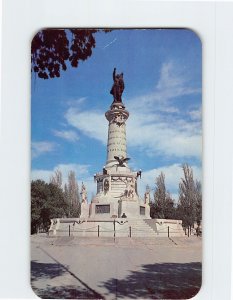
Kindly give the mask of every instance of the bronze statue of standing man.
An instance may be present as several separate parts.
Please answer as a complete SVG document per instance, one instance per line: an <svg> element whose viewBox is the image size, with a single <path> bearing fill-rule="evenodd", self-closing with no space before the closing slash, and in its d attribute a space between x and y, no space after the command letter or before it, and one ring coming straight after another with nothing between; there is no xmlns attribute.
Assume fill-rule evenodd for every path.
<svg viewBox="0 0 233 300"><path fill-rule="evenodd" d="M122 94L124 90L124 86L123 73L119 74L116 74L116 68L114 68L113 75L113 80L114 82L110 92L113 96L114 97L114 101L112 102L122 103Z"/></svg>

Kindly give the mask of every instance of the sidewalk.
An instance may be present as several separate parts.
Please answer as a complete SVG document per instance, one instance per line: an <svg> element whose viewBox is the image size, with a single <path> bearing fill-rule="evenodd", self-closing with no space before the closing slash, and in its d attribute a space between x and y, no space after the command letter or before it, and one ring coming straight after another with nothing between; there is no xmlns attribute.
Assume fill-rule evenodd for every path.
<svg viewBox="0 0 233 300"><path fill-rule="evenodd" d="M165 299L190 298L196 294L201 284L201 239L194 237L187 239L180 240L175 243L168 239L117 239L114 244L113 238L89 238L80 239L67 237L57 238L32 237L32 285L34 290L38 296L46 298L113 299Z"/></svg>

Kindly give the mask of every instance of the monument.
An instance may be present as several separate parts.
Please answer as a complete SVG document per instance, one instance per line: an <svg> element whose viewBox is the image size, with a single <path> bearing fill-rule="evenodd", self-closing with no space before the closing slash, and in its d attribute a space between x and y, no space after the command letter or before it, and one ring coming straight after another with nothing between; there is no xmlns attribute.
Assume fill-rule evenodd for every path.
<svg viewBox="0 0 233 300"><path fill-rule="evenodd" d="M86 186L82 183L81 191L81 214L79 218L59 218L51 220L51 224L49 232L50 235L67 235L67 231L70 235L93 236L125 236L152 237L158 235L163 236L167 236L168 228L173 228L178 236L184 234L180 220L150 219L150 191L148 186L143 199L139 196L137 187L138 181L142 174L142 170L136 171L131 170L127 163L130 159L127 155L126 122L129 117L129 113L126 108L122 100L122 95L125 87L124 83L123 74L116 74L116 68L114 68L113 75L113 85L109 93L113 95L113 101L109 109L105 114L108 124L107 156L105 165L102 170L94 175L94 180L96 183L97 191L90 204L88 204Z"/></svg>
<svg viewBox="0 0 233 300"><path fill-rule="evenodd" d="M109 110L104 114L108 122L107 158L106 163L102 171L94 175L94 178L97 184L97 193L90 206L90 218L111 218L116 217L120 218L123 214L128 218L150 218L150 212L149 203L144 203L143 199L139 197L137 189L137 181L140 174L141 177L141 171L134 172L129 168L128 163L129 159L127 155L126 126L126 122L129 116L129 112L125 108L125 106L122 101L122 95L124 87L123 73L117 75L114 67L113 76L114 83L110 92L113 96L113 101Z"/></svg>

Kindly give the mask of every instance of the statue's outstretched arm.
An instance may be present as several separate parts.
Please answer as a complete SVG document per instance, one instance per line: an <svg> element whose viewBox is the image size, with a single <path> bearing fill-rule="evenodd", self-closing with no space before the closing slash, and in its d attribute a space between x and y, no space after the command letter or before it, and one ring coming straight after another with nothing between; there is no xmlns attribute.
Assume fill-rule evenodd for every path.
<svg viewBox="0 0 233 300"><path fill-rule="evenodd" d="M114 68L113 75L113 81L115 81L116 68Z"/></svg>

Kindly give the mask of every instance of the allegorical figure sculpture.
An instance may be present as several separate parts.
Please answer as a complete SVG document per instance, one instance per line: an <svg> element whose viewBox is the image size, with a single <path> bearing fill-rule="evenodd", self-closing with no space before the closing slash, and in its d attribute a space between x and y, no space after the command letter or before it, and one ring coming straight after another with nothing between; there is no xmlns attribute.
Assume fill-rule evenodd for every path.
<svg viewBox="0 0 233 300"><path fill-rule="evenodd" d="M81 193L79 194L81 194L82 202L83 203L87 203L87 193L85 185L84 185L82 181Z"/></svg>
<svg viewBox="0 0 233 300"><path fill-rule="evenodd" d="M150 202L150 189L148 185L146 187L146 191L144 195L144 204L149 204Z"/></svg>
<svg viewBox="0 0 233 300"><path fill-rule="evenodd" d="M114 82L110 92L113 95L114 99L113 103L114 102L122 103L122 94L124 90L124 86L123 73L119 74L116 74L116 68L114 68L113 75L113 80Z"/></svg>
<svg viewBox="0 0 233 300"><path fill-rule="evenodd" d="M134 198L135 190L135 179L131 179L133 180L127 182L126 186L125 195L127 198Z"/></svg>

